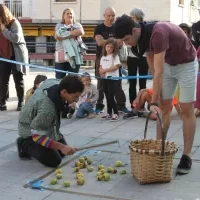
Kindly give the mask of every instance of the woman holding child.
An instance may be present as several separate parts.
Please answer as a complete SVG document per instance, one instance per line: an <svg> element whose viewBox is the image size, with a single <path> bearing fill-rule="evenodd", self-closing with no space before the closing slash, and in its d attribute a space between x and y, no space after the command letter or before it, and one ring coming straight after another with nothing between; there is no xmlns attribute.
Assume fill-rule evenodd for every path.
<svg viewBox="0 0 200 200"><path fill-rule="evenodd" d="M55 62L55 69L77 73L79 72L80 65L83 64L82 54L84 53L87 48L84 44L81 37L84 33L84 32L83 28L81 24L76 22L75 20L75 16L74 11L70 8L68 8L63 11L62 19L61 23L58 23L55 28L55 37L56 41ZM56 71L56 78L61 79L66 75L65 73Z"/></svg>

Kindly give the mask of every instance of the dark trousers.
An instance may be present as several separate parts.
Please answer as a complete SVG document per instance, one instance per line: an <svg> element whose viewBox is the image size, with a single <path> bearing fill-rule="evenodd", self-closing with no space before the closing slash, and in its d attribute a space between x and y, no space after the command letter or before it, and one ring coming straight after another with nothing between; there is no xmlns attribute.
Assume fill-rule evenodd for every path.
<svg viewBox="0 0 200 200"><path fill-rule="evenodd" d="M48 167L56 167L62 162L62 158L65 156L59 151L44 147L37 143L32 140L32 137L27 137L29 138L24 139L22 143L22 151L27 153L29 155L37 160L42 164ZM59 142L66 145L67 144L64 138L64 136Z"/></svg>
<svg viewBox="0 0 200 200"><path fill-rule="evenodd" d="M122 82L120 79L115 85L116 88L115 93L115 100L116 98L118 108L121 109L125 107L126 101L126 97L124 92L122 88ZM97 101L96 108L97 109L103 109L104 107L103 101L104 99L104 86L103 79L97 79L97 88L99 92L99 97ZM101 58L97 57L95 63L95 76L100 76L99 73L100 63L100 59Z"/></svg>
<svg viewBox="0 0 200 200"><path fill-rule="evenodd" d="M24 98L24 86L23 73L17 70L17 68L15 64L5 62L1 61L0 62L0 106L6 104L6 101L9 97L9 81L11 73L13 74L13 77L17 94L18 100L19 102L23 102Z"/></svg>
<svg viewBox="0 0 200 200"><path fill-rule="evenodd" d="M118 114L118 109L117 104L115 100L115 96L116 90L117 89L116 85L118 85L119 80L105 80L107 79L103 80L103 87L106 98L107 104L107 113L111 115L112 113L117 114Z"/></svg>
<svg viewBox="0 0 200 200"><path fill-rule="evenodd" d="M128 71L128 75L131 76L137 76L137 71L138 71L140 76L143 76L148 75L148 66L147 62L146 57L144 57L141 59L139 59L135 57L128 57L127 61ZM135 99L137 96L137 87L136 89L137 83L137 79L129 79L129 97L131 105L132 108L132 103ZM146 87L146 79L139 79L139 89L145 89Z"/></svg>
<svg viewBox="0 0 200 200"><path fill-rule="evenodd" d="M66 63L55 63L55 69L60 70L71 72L78 73L80 68L80 65L76 65L76 68L75 69L71 67L70 63L68 62L64 62ZM66 77L66 73L56 71L55 74L55 75L57 79L62 79L65 75Z"/></svg>

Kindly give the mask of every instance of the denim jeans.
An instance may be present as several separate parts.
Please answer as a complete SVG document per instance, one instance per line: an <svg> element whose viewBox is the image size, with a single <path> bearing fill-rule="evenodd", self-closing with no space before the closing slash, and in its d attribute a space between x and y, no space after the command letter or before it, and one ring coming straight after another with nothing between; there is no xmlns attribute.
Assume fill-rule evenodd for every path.
<svg viewBox="0 0 200 200"><path fill-rule="evenodd" d="M76 115L77 118L83 118L90 114L94 113L93 105L89 102L85 102L81 104L78 109Z"/></svg>

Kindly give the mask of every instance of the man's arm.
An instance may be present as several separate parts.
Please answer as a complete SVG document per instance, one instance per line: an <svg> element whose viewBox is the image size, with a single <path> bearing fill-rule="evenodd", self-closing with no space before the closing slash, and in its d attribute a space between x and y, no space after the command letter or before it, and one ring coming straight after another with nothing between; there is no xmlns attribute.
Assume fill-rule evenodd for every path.
<svg viewBox="0 0 200 200"><path fill-rule="evenodd" d="M154 73L154 54L147 52L149 53L146 53L147 62L150 69L152 76Z"/></svg>
<svg viewBox="0 0 200 200"><path fill-rule="evenodd" d="M154 67L153 84L153 90L152 103L157 103L160 97L161 89L162 88L163 76L164 64L165 52L160 52L162 53L154 54Z"/></svg>

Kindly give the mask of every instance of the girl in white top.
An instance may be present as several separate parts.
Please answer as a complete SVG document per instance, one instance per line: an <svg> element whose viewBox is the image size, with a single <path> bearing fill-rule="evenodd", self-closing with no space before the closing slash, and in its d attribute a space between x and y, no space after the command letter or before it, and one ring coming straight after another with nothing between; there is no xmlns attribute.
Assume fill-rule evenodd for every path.
<svg viewBox="0 0 200 200"><path fill-rule="evenodd" d="M117 42L114 38L110 38L105 42L103 50L103 55L100 61L100 74L102 77L109 78L107 79L103 79L103 87L107 102L107 115L101 117L101 119L107 119L111 121L111 122L118 121L119 119L117 104L115 100L115 94L117 82L121 80L113 79L114 77L119 77L119 68L121 64L120 61L118 54L118 49ZM108 79L110 78L112 78L112 79Z"/></svg>

